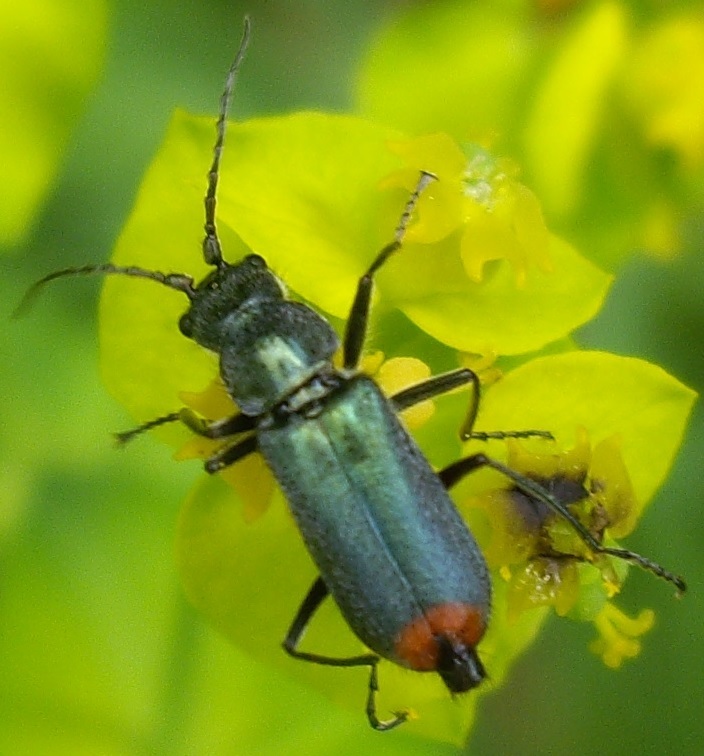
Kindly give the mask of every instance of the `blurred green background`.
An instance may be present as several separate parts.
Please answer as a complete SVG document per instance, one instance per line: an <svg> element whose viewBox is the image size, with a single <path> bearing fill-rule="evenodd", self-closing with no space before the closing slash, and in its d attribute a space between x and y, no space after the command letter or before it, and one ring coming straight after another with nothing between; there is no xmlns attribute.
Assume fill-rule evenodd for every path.
<svg viewBox="0 0 704 756"><path fill-rule="evenodd" d="M1 38L25 41L5 54L28 54L25 88L40 87L48 66L70 79L82 53L87 71L70 97L42 97L27 129L38 147L43 130L66 144L56 178L25 234L8 235L1 260L3 358L0 490L0 754L224 754L453 753L448 746L419 742L403 731L384 736L369 732L361 712L337 711L315 693L252 662L215 635L182 600L172 554L173 525L180 504L199 470L199 463L175 464L166 449L147 437L126 450L114 451L109 433L132 425L100 385L95 317L99 282L71 281L48 290L28 316L8 320L22 293L35 278L58 267L106 260L175 105L213 115L245 10L254 17L254 40L237 94L235 113L238 118L308 108L347 111L353 103L352 77L379 26L417 2L227 2L220 0L115 0L107 4L34 0L21 11L0 0ZM703 410L698 406L672 475L627 545L685 574L691 590L682 602L672 601L671 590L644 574L634 574L621 600L625 609L653 606L659 618L638 659L614 673L587 651L591 628L553 620L501 690L483 700L467 752L488 754L639 753L700 754L704 748L702 635L704 558ZM704 387L704 280L702 216L688 213L681 255L667 263L634 256L623 265L603 312L579 334L580 344L653 360L699 392ZM0 166L6 193L0 215L18 212L10 203L34 160L19 136L9 146L21 168L10 178ZM65 18L90 8L93 25L66 32ZM67 43L67 50L43 57L42 39ZM7 136L11 117L0 123Z"/></svg>

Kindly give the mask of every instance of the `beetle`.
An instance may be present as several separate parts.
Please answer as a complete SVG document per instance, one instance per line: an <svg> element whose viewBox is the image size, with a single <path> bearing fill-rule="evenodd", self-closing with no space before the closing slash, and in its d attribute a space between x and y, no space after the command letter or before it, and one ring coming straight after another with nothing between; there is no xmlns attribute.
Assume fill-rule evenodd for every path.
<svg viewBox="0 0 704 756"><path fill-rule="evenodd" d="M387 720L377 714L378 662L383 658L414 671L438 673L451 694L464 693L481 684L487 673L476 650L488 626L491 606L491 582L486 562L476 541L448 495L448 489L479 467L490 467L506 475L520 491L566 518L594 553L610 555L636 563L684 589L684 581L650 560L626 549L604 547L553 493L483 453L472 454L435 473L397 416L399 411L469 383L472 389L470 406L460 436L479 439L552 435L542 430L478 433L473 428L479 407L480 389L478 374L465 368L438 375L387 398L376 383L359 371L369 317L375 273L399 250L420 194L437 177L424 170L403 211L392 241L381 250L359 280L342 341L342 368L332 363L341 341L331 325L313 309L286 296L285 288L261 256L252 253L233 265L224 259L216 225L217 190L229 105L250 35L250 22L245 19L242 41L228 73L216 127L216 138L206 191L203 257L213 270L197 284L191 276L107 264L65 269L45 276L28 291L28 298L47 282L63 276L97 273L147 278L184 294L190 302L178 325L181 333L219 356L221 380L239 411L230 417L207 421L186 409L155 419L119 436L123 442L155 426L181 420L195 433L224 443L205 463L206 472L215 473L257 451L263 456L283 491L299 530L319 572L284 638L283 649L295 658L324 665L370 667L365 713L373 729L390 730L408 719L408 711L397 711ZM310 620L329 594L354 633L371 652L344 658L329 657L300 650L300 642Z"/></svg>

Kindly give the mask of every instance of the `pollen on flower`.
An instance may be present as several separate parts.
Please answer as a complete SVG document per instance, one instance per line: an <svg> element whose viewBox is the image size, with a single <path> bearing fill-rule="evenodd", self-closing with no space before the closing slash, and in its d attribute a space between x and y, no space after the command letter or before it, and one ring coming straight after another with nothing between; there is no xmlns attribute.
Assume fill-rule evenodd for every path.
<svg viewBox="0 0 704 756"><path fill-rule="evenodd" d="M493 208L495 201L494 185L503 182L506 177L497 167L497 162L487 151L477 150L467 163L463 176L465 196L489 210ZM517 168L506 160L506 166L512 174L516 172Z"/></svg>
<svg viewBox="0 0 704 756"><path fill-rule="evenodd" d="M639 638L653 627L655 615L651 609L643 609L636 618L629 617L612 603L606 603L593 623L601 636L590 644L590 650L601 657L605 665L611 668L619 668L624 660L636 657L641 652L641 643Z"/></svg>
<svg viewBox="0 0 704 756"><path fill-rule="evenodd" d="M609 599L619 592L628 566L611 557L593 553L568 522L544 502L526 493L515 483L471 497L467 502L473 524L472 510L483 512L489 525L488 535L479 529L477 533L488 563L506 584L506 611L508 621L515 621L524 611L541 606L552 606L558 615L580 620L598 622L601 634L615 640L614 624L620 631L621 646L614 641L604 649L609 661L640 648L633 638L646 630L647 615L642 615L630 626L615 608L608 609ZM635 498L620 452L618 437L609 438L592 447L585 429L578 428L574 446L561 452L534 452L515 439L507 440L509 468L539 485L566 507L599 542L630 531L635 524L641 509Z"/></svg>
<svg viewBox="0 0 704 756"><path fill-rule="evenodd" d="M535 558L526 563L524 567L513 576L509 583L507 597L507 620L514 623L525 610L540 606L552 606L559 616L565 616L575 605L579 598L580 585L577 564L573 561L562 564L559 560L547 558Z"/></svg>

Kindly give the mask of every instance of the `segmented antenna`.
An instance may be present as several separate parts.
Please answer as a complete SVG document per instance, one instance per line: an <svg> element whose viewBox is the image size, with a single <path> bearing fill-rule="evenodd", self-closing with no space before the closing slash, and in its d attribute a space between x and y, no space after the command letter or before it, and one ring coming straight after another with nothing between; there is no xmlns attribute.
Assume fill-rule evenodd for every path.
<svg viewBox="0 0 704 756"><path fill-rule="evenodd" d="M228 73L225 86L220 102L220 110L216 128L216 141L213 153L213 161L208 174L208 182L206 195L204 200L205 210L205 236L202 247L204 259L207 264L222 268L224 264L221 245L218 237L215 219L220 162L224 144L227 118L237 77L249 43L251 25L249 17L245 15L243 33L238 51Z"/></svg>
<svg viewBox="0 0 704 756"><path fill-rule="evenodd" d="M429 171L421 170L418 182L413 192L407 201L395 232L394 241L400 244L403 240L410 220L420 197L429 184L438 179L437 175Z"/></svg>
<svg viewBox="0 0 704 756"><path fill-rule="evenodd" d="M372 276L386 261L389 257L400 249L409 223L421 195L430 183L439 179L435 174L421 169L418 182L414 190L405 204L404 209L394 233L394 241L389 244L382 250L366 272L365 276Z"/></svg>
<svg viewBox="0 0 704 756"><path fill-rule="evenodd" d="M224 143L227 117L238 72L249 42L251 24L249 17L245 16L243 34L237 54L229 70L224 91L221 97L220 111L216 128L217 134L212 165L208 174L208 187L205 199L205 238L203 242L203 252L205 260L208 264L222 267L223 263L220 243L217 234L215 222L216 196L220 161ZM27 291L12 315L15 319L29 308L40 290L48 283L58 278L82 275L104 275L115 274L148 279L184 293L192 300L195 296L194 279L186 274L166 274L134 266L122 266L106 263L102 264L68 268L53 272L34 283Z"/></svg>
<svg viewBox="0 0 704 756"><path fill-rule="evenodd" d="M170 288L183 292L192 300L195 295L194 283L193 278L185 274L166 274L141 268L136 266L120 266L109 263L68 268L52 272L34 283L27 291L11 316L15 318L19 316L29 308L36 297L40 289L53 280L64 277L99 274L104 275L114 274L135 277L139 277L155 281Z"/></svg>

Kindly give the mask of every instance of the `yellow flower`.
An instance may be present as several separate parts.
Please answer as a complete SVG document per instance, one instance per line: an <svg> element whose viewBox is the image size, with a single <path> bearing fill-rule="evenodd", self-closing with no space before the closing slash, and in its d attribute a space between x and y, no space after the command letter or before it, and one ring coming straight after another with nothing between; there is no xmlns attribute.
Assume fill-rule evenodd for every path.
<svg viewBox="0 0 704 756"><path fill-rule="evenodd" d="M652 628L655 616L653 611L648 609L642 610L636 618L630 618L611 603L607 603L594 621L595 626L601 636L590 644L590 649L596 654L601 656L605 665L611 668L618 668L624 660L636 657L640 653L641 644L637 637L642 635Z"/></svg>
<svg viewBox="0 0 704 756"><path fill-rule="evenodd" d="M641 644L634 639L652 626L652 616L645 611L633 625L609 600L620 590L627 571L626 563L612 557L593 553L574 530L573 526L544 503L511 486L474 496L465 505L485 512L490 533L483 547L487 562L507 584L507 613L509 621L514 621L526 610L540 606L552 606L558 615L594 622L602 638L591 647L610 666L618 666L621 660L637 655ZM508 466L523 476L538 483L570 510L599 543L628 534L633 530L641 511L620 453L618 437L608 438L592 448L585 429L578 429L576 446L561 453L537 453L526 450L516 439L508 439Z"/></svg>
<svg viewBox="0 0 704 756"><path fill-rule="evenodd" d="M530 190L516 179L517 168L511 161L494 157L486 149L476 146L468 147L469 159L448 134L439 133L389 145L391 150L403 158L408 166L389 175L382 183L382 188L401 187L411 192L417 183L418 173L422 170L433 172L439 179L429 186L419 200L417 207L418 221L406 232L407 243L434 244L458 231L459 252L466 272L471 281L482 282L486 263L493 260L507 260L513 268L517 287L524 287L529 267L534 266L548 273L553 268L548 251L549 237L538 200Z"/></svg>
<svg viewBox="0 0 704 756"><path fill-rule="evenodd" d="M398 357L382 362L374 373L370 373L381 387L385 394L390 395L430 377L431 373L430 368L418 358ZM419 428L431 418L435 411L435 406L433 400L426 400L405 410L401 415L407 427L412 430Z"/></svg>

